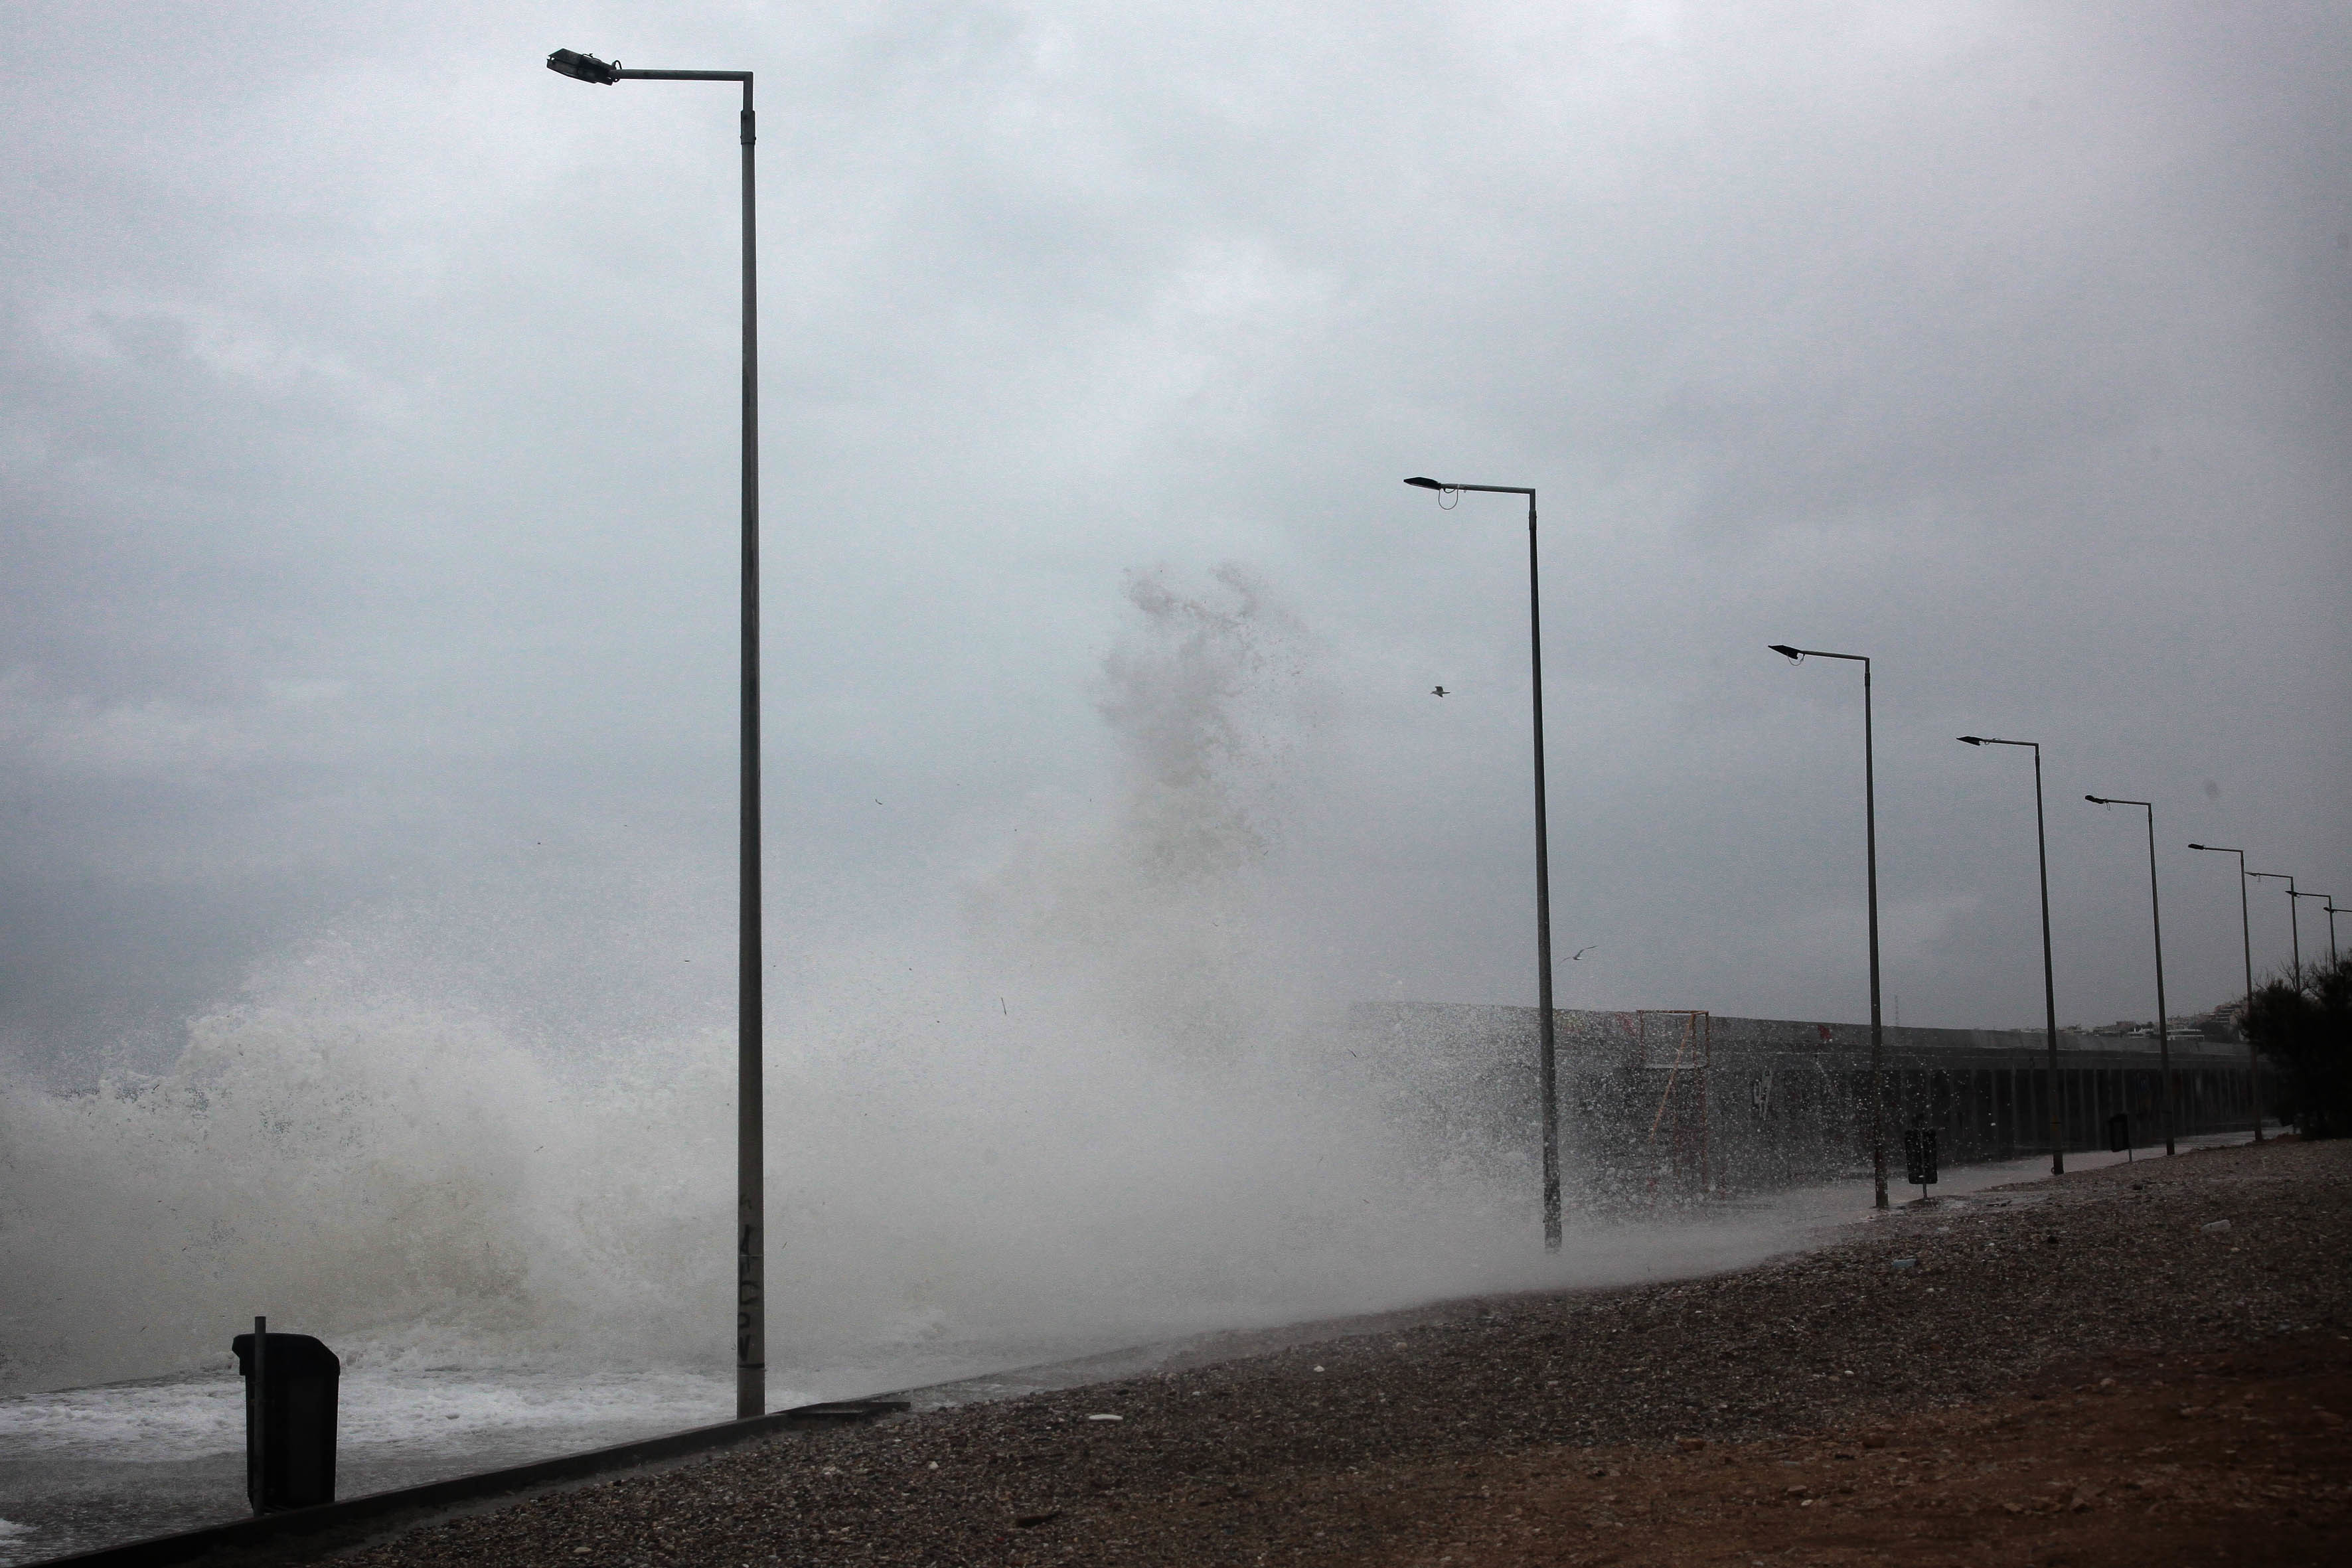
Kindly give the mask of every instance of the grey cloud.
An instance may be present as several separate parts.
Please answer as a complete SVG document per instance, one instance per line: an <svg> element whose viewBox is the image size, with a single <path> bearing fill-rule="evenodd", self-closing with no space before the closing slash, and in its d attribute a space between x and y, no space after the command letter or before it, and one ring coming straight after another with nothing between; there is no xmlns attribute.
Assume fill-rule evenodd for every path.
<svg viewBox="0 0 2352 1568"><path fill-rule="evenodd" d="M2131 836L2078 802L2084 788L2159 799L2179 1004L2210 1005L2235 987L2234 900L2176 840L2230 834L2317 885L2345 868L2347 318L2347 24L2335 8L1851 8L1357 10L966 6L635 16L627 8L335 11L19 6L1 360L1 888L14 924L0 1014L28 1060L119 1032L127 994L156 1023L235 987L245 965L394 899L456 910L570 885L521 853L551 837L624 859L619 823L662 820L659 885L723 888L730 842L733 107L720 89L577 87L537 66L560 43L647 63L745 62L761 70L773 877L780 931L940 926L1023 820L1085 800L1114 765L1089 697L1130 568L1247 563L1320 642L1316 784L1286 846L1332 991L1518 1002L1530 991L1520 546L1507 506L1442 514L1395 481L1410 471L1543 487L1560 918L1603 952L1572 1003L1853 1016L1860 1005L1857 714L1850 681L1762 654L1782 638L1877 652L1890 951L1908 1023L2020 1024L2039 1012L2026 780L1948 739L1979 727L2048 740L2063 1013L2147 1011Z"/></svg>

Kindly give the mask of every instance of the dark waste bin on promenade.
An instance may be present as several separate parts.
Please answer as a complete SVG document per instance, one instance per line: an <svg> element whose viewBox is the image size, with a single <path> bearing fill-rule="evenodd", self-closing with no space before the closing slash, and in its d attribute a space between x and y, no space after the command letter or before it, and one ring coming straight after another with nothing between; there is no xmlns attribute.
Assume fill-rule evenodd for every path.
<svg viewBox="0 0 2352 1568"><path fill-rule="evenodd" d="M266 1331L266 1320L257 1320L257 1333L237 1334L231 1344L245 1382L248 1499L256 1514L330 1502L334 1498L335 1437L340 1361L320 1340L308 1335Z"/></svg>
<svg viewBox="0 0 2352 1568"><path fill-rule="evenodd" d="M1937 1129L1911 1129L1903 1132L1907 1183L1923 1187L1937 1184L1938 1179Z"/></svg>
<svg viewBox="0 0 2352 1568"><path fill-rule="evenodd" d="M2107 1144L2109 1152L2128 1152L2132 1147L2129 1133L2129 1113L2119 1111L2110 1115L2107 1120Z"/></svg>

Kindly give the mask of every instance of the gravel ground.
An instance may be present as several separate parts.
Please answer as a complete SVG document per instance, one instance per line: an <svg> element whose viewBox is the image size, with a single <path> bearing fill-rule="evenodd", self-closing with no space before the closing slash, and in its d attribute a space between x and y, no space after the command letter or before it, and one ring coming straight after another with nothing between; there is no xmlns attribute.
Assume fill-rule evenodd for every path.
<svg viewBox="0 0 2352 1568"><path fill-rule="evenodd" d="M1370 1568L1546 1568L1601 1563L1622 1568L1883 1565L1919 1568L2135 1568L2190 1563L2338 1568L2352 1556L2352 1441L2336 1410L2352 1407L2352 1360L2343 1340L2323 1331L2201 1355L2147 1355L2137 1368L2094 1361L2080 1382L2044 1375L2047 1390L1863 1422L1852 1429L1725 1445L1685 1436L1674 1446L1537 1449L1448 1465L1392 1466L1349 1477L1360 1520L1387 1536L1387 1546L1343 1555Z"/></svg>
<svg viewBox="0 0 2352 1568"><path fill-rule="evenodd" d="M1990 1415L2049 1391L2099 1386L2092 1373L2235 1353L2302 1353L2342 1352L2352 1341L2352 1144L2277 1142L2108 1168L1909 1208L1817 1252L1719 1277L1661 1286L1464 1302L1412 1321L1240 1361L891 1420L719 1456L664 1473L632 1476L418 1529L350 1555L371 1568L456 1564L1003 1563L1441 1563L1444 1542L1479 1541L1498 1504L1490 1487L1463 1488L1465 1472L1601 1479L1647 1456L1763 1454L1798 1436L1942 1422L1948 1442L1996 1441ZM1602 1561L1564 1537L1533 1555L1522 1541L1512 1561ZM1802 1542L1805 1530L1780 1522L1772 1550Z"/></svg>

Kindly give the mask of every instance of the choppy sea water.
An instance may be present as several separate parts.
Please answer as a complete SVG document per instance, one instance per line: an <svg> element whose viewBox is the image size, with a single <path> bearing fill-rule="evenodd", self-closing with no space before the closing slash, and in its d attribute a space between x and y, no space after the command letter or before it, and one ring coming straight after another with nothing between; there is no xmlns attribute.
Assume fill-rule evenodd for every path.
<svg viewBox="0 0 2352 1568"><path fill-rule="evenodd" d="M20 1563L245 1517L243 1387L232 1363L164 1377L0 1400L0 1563ZM710 1422L731 1413L732 1380L675 1371L619 1372L574 1369L354 1372L341 1379L338 1426L338 1492L347 1496L394 1489Z"/></svg>

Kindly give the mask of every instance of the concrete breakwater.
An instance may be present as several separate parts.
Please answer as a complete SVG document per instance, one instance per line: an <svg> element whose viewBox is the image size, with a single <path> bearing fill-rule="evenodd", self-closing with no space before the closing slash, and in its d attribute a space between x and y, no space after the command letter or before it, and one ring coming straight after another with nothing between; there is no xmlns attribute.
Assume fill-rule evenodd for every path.
<svg viewBox="0 0 2352 1568"><path fill-rule="evenodd" d="M1867 1173L1870 1166L1870 1032L1867 1026L1664 1012L1557 1011L1555 1016L1564 1174L1591 1199L1680 1199L1727 1195ZM2054 1076L2042 1032L1888 1027L1885 1030L1885 1121L1892 1183L1903 1179L1903 1130L1934 1128L1946 1165L2045 1152L2054 1141L2067 1150L2105 1149L2109 1117L2126 1112L2135 1145L2160 1144L2164 1134L2158 1045L2154 1038L2060 1033ZM1412 1131L1423 1158L1452 1168L1533 1163L1538 1144L1537 1012L1529 1007L1377 1003L1352 1009L1347 1040L1353 1066L1381 1081L1393 1116ZM2254 1079L2246 1046L2199 1037L2171 1040L2177 1136L2245 1131L2255 1124Z"/></svg>

